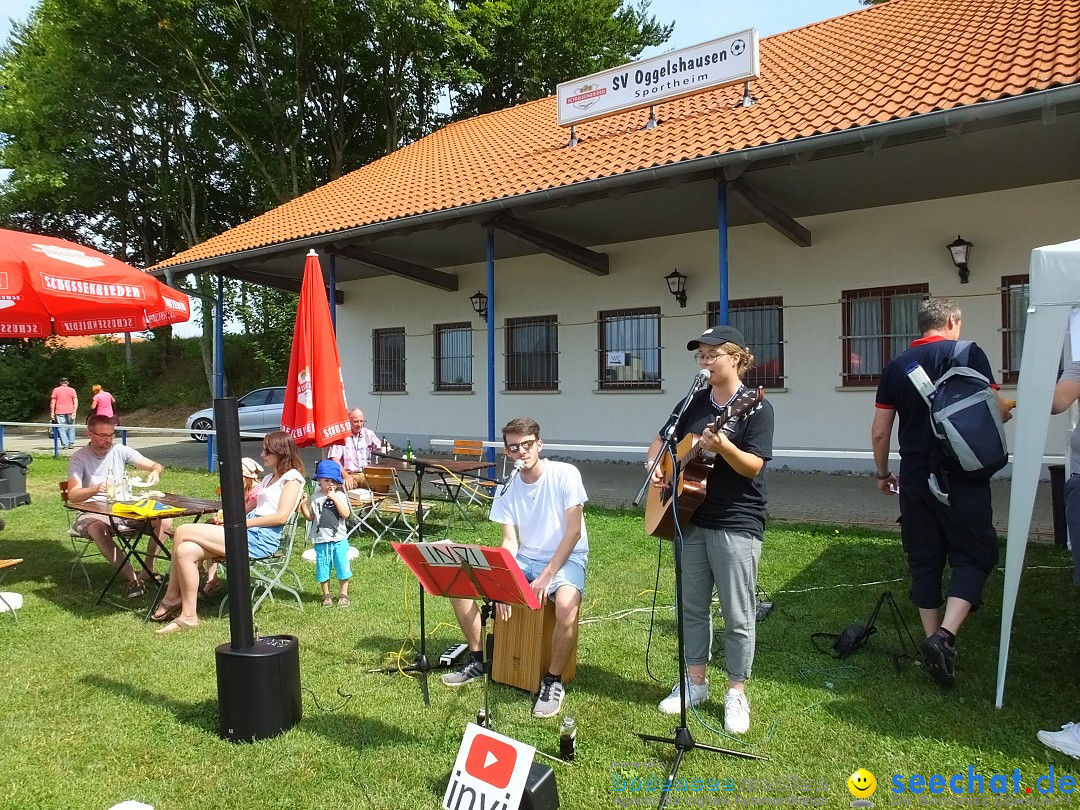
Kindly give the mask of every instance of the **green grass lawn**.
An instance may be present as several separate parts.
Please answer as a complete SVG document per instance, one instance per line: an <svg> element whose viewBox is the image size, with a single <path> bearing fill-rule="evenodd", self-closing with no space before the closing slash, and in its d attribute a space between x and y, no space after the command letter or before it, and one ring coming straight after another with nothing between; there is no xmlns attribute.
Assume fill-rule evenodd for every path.
<svg viewBox="0 0 1080 810"><path fill-rule="evenodd" d="M130 798L164 810L219 808L437 808L464 729L483 702L479 684L451 690L431 679L431 707L425 709L416 678L367 672L388 663L406 640L415 646L419 629L416 582L387 545L355 562L351 608L321 608L312 565L294 563L305 585L305 611L285 600L264 606L254 618L259 632L299 636L304 714L299 726L272 740L241 746L218 739L214 648L228 640L229 625L208 606L198 629L161 638L136 614L92 602L109 572L101 561L90 565L95 591L70 574L72 555L56 484L64 475L63 461L38 456L28 477L33 504L4 513L8 528L0 534L0 556L26 558L2 586L26 597L17 622L0 613L0 677L3 713L0 730L0 808L105 808ZM993 708L1002 583L1000 572L990 579L985 607L971 618L960 642L959 684L946 693L909 661L897 671L890 657L872 648L840 663L814 650L809 635L864 621L882 590L892 590L915 637L919 637L917 614L906 598L905 564L897 537L868 531L772 525L767 533L759 581L777 607L759 626L755 675L748 688L753 720L746 740L732 740L705 727L722 728L722 670L712 666L713 698L689 724L697 741L767 755L761 763L696 750L685 757L679 774L688 779L759 780L738 790L742 796L778 796L760 784L785 777L828 781L827 804L847 806L846 777L861 766L874 773L880 786L874 800L888 802L892 774L1010 773L1019 767L1026 788L1044 773L1076 772L1074 761L1041 747L1034 732L1080 717L1077 602L1067 553L1047 547L1030 548L1018 606L1005 709ZM670 747L640 742L635 733L668 734L673 723L654 708L676 679L671 546L643 535L640 515L589 507L590 560L576 679L569 684L565 708L579 726L576 762L553 765L563 808L609 807L616 796L649 796L613 791L614 780L662 775L674 756ZM559 721L532 719L530 694L497 684L490 693L498 731L556 754ZM460 637L445 599L427 599L428 652L436 654ZM169 470L163 483L167 490L210 497L218 481L206 473ZM455 527L454 539L496 543L499 531L478 514L477 527ZM650 650L650 615L659 552L661 575ZM887 619L872 642L879 650L894 641Z"/></svg>

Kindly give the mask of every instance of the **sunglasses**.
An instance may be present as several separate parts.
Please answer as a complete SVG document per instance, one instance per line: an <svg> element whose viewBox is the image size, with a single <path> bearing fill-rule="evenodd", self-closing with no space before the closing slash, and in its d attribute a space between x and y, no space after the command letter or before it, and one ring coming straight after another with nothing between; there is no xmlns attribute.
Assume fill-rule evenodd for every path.
<svg viewBox="0 0 1080 810"><path fill-rule="evenodd" d="M516 453L521 451L528 452L536 445L538 441L536 438L532 440L527 440L519 443L509 444L505 445L507 451L511 453Z"/></svg>

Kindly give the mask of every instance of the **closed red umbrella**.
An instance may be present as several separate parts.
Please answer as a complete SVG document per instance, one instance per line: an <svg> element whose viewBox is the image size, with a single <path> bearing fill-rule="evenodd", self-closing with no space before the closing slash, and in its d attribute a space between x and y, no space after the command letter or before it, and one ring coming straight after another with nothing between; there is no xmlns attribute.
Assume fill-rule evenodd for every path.
<svg viewBox="0 0 1080 810"><path fill-rule="evenodd" d="M89 335L138 331L188 321L191 313L189 298L183 293L168 287L149 274L96 250L59 238L0 229L0 338L45 338L55 332L61 335Z"/></svg>
<svg viewBox="0 0 1080 810"><path fill-rule="evenodd" d="M298 446L325 446L342 441L350 432L339 356L320 264L316 253L311 250L306 259L292 346L281 429L290 433Z"/></svg>

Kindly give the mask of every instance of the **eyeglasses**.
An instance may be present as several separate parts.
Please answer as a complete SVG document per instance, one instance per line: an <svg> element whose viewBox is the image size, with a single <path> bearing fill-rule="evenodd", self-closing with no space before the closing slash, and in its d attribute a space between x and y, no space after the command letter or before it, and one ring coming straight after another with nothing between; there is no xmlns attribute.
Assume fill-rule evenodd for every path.
<svg viewBox="0 0 1080 810"><path fill-rule="evenodd" d="M267 447L263 447L261 452L265 455L276 455L276 453L268 448Z"/></svg>
<svg viewBox="0 0 1080 810"><path fill-rule="evenodd" d="M508 452L513 453L522 452L528 452L536 445L538 440L534 439L532 440L527 440L519 443L507 444L505 446Z"/></svg>
<svg viewBox="0 0 1080 810"><path fill-rule="evenodd" d="M93 431L88 431L92 435L101 438L113 439L115 435L115 432L105 433Z"/></svg>
<svg viewBox="0 0 1080 810"><path fill-rule="evenodd" d="M710 364L722 357L727 355L723 352L710 354L705 354L698 352L693 355L695 362L700 363Z"/></svg>

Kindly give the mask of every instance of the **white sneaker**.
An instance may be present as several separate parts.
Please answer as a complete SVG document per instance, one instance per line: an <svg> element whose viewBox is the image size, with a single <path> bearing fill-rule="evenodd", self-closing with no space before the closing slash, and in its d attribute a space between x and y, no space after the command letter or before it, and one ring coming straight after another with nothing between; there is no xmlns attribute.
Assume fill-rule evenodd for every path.
<svg viewBox="0 0 1080 810"><path fill-rule="evenodd" d="M671 715L679 714L681 710L681 685L677 683L669 695L659 703L658 708L661 713ZM708 680L703 684L697 684L692 681L688 681L689 686L687 702L687 707L697 706L707 700L709 695Z"/></svg>
<svg viewBox="0 0 1080 810"><path fill-rule="evenodd" d="M1080 725L1071 722L1062 726L1062 730L1054 732L1040 730L1037 734L1037 739L1048 747L1066 754L1074 758L1080 759Z"/></svg>
<svg viewBox="0 0 1080 810"><path fill-rule="evenodd" d="M742 734L748 732L750 717L750 712L747 700L743 692L735 689L728 689L724 699L724 723L725 731L732 734Z"/></svg>

